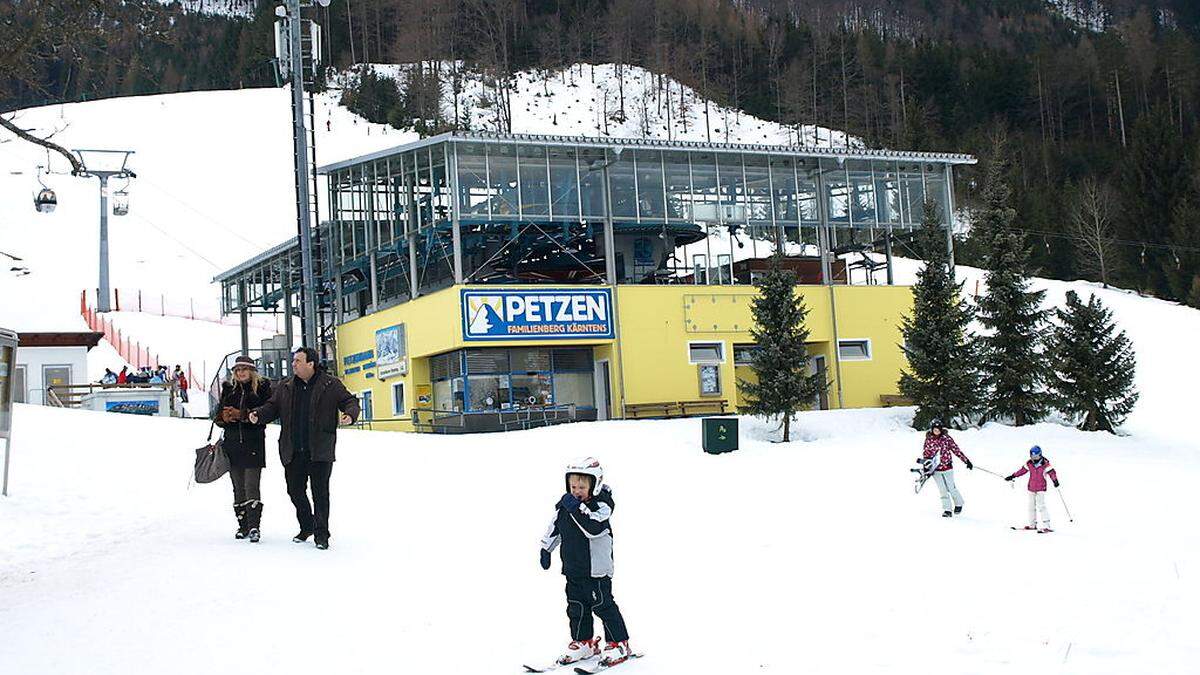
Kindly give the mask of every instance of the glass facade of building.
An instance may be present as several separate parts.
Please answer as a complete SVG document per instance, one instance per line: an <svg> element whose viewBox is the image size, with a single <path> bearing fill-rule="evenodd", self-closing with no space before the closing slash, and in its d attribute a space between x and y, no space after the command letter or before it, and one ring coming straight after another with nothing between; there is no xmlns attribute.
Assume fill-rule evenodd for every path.
<svg viewBox="0 0 1200 675"><path fill-rule="evenodd" d="M430 357L430 376L433 394L432 406L437 411L477 413L572 405L578 408L594 408L592 348L530 347L526 348L490 348L458 350Z"/></svg>

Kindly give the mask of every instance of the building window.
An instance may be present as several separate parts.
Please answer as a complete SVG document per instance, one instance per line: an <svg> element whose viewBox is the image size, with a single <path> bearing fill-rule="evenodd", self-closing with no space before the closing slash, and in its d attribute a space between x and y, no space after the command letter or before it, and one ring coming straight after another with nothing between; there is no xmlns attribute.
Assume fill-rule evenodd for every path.
<svg viewBox="0 0 1200 675"><path fill-rule="evenodd" d="M735 344L733 347L733 356L735 366L752 366L756 357L761 348L756 344Z"/></svg>
<svg viewBox="0 0 1200 675"><path fill-rule="evenodd" d="M401 416L405 414L405 395L403 382L399 382L392 385L392 396L393 408L392 412L394 416Z"/></svg>
<svg viewBox="0 0 1200 675"><path fill-rule="evenodd" d="M722 363L724 360L724 343L720 342L691 342L689 345L689 363L693 364L708 363Z"/></svg>
<svg viewBox="0 0 1200 675"><path fill-rule="evenodd" d="M360 420L365 421L369 421L373 419L373 396L371 390L364 390L358 395L360 406Z"/></svg>
<svg viewBox="0 0 1200 675"><path fill-rule="evenodd" d="M872 360L870 339L851 339L838 341L839 358L844 361L859 361Z"/></svg>

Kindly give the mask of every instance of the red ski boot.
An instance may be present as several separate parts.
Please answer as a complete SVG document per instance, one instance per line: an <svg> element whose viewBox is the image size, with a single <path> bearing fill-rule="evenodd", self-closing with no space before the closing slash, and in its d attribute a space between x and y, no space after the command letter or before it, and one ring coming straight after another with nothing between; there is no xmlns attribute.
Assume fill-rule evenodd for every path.
<svg viewBox="0 0 1200 675"><path fill-rule="evenodd" d="M628 640L619 642L608 642L603 650L600 661L601 665L607 667L614 666L627 660L633 656L633 653L629 646Z"/></svg>
<svg viewBox="0 0 1200 675"><path fill-rule="evenodd" d="M600 637L594 637L588 640L578 640L570 642L566 652L556 661L560 665L566 665L587 659L601 654L600 641Z"/></svg>

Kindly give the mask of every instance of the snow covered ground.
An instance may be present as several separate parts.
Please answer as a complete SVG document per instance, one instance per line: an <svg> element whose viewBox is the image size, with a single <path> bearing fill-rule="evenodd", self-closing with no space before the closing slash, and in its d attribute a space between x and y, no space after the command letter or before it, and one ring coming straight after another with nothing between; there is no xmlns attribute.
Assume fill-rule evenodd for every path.
<svg viewBox="0 0 1200 675"><path fill-rule="evenodd" d="M956 435L976 465L1003 473L1016 469L1036 441L1056 464L1075 522L1067 522L1057 495L1049 499L1058 533L1044 535L1009 530L1025 516L1025 491L977 470L956 472L967 505L961 518L942 519L933 485L914 497L907 470L920 445L920 434L905 427L911 409L811 412L800 415L801 442L772 444L773 428L744 418L741 451L716 457L700 452L698 420L593 423L490 436L452 437L342 431L333 479L332 548L326 552L289 542L295 528L277 461L263 473L265 539L258 545L234 540L228 483L187 487L192 448L202 444L207 424L17 406L11 496L1 502L0 661L12 673L517 673L522 662L550 659L567 641L561 575L536 566L538 540L562 486L561 466L570 458L589 453L602 458L615 493L615 594L644 659L621 667L627 673L1194 673L1200 658L1200 534L1194 526L1200 463L1184 423L1173 440L1087 434L1049 423L1019 430L997 425Z"/></svg>

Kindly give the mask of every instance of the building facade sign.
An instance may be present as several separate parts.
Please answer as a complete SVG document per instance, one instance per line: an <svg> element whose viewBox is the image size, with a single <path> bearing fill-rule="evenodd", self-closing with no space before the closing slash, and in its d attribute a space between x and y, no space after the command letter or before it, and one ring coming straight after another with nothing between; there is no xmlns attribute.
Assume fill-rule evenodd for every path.
<svg viewBox="0 0 1200 675"><path fill-rule="evenodd" d="M612 289L549 289L532 288L527 290L483 290L465 289L461 291L464 342L505 340L525 340L602 339L614 337L612 314Z"/></svg>
<svg viewBox="0 0 1200 675"><path fill-rule="evenodd" d="M407 367L405 335L405 324L398 324L375 331L375 362L377 370L377 377L381 380L398 375L402 376L407 374Z"/></svg>

